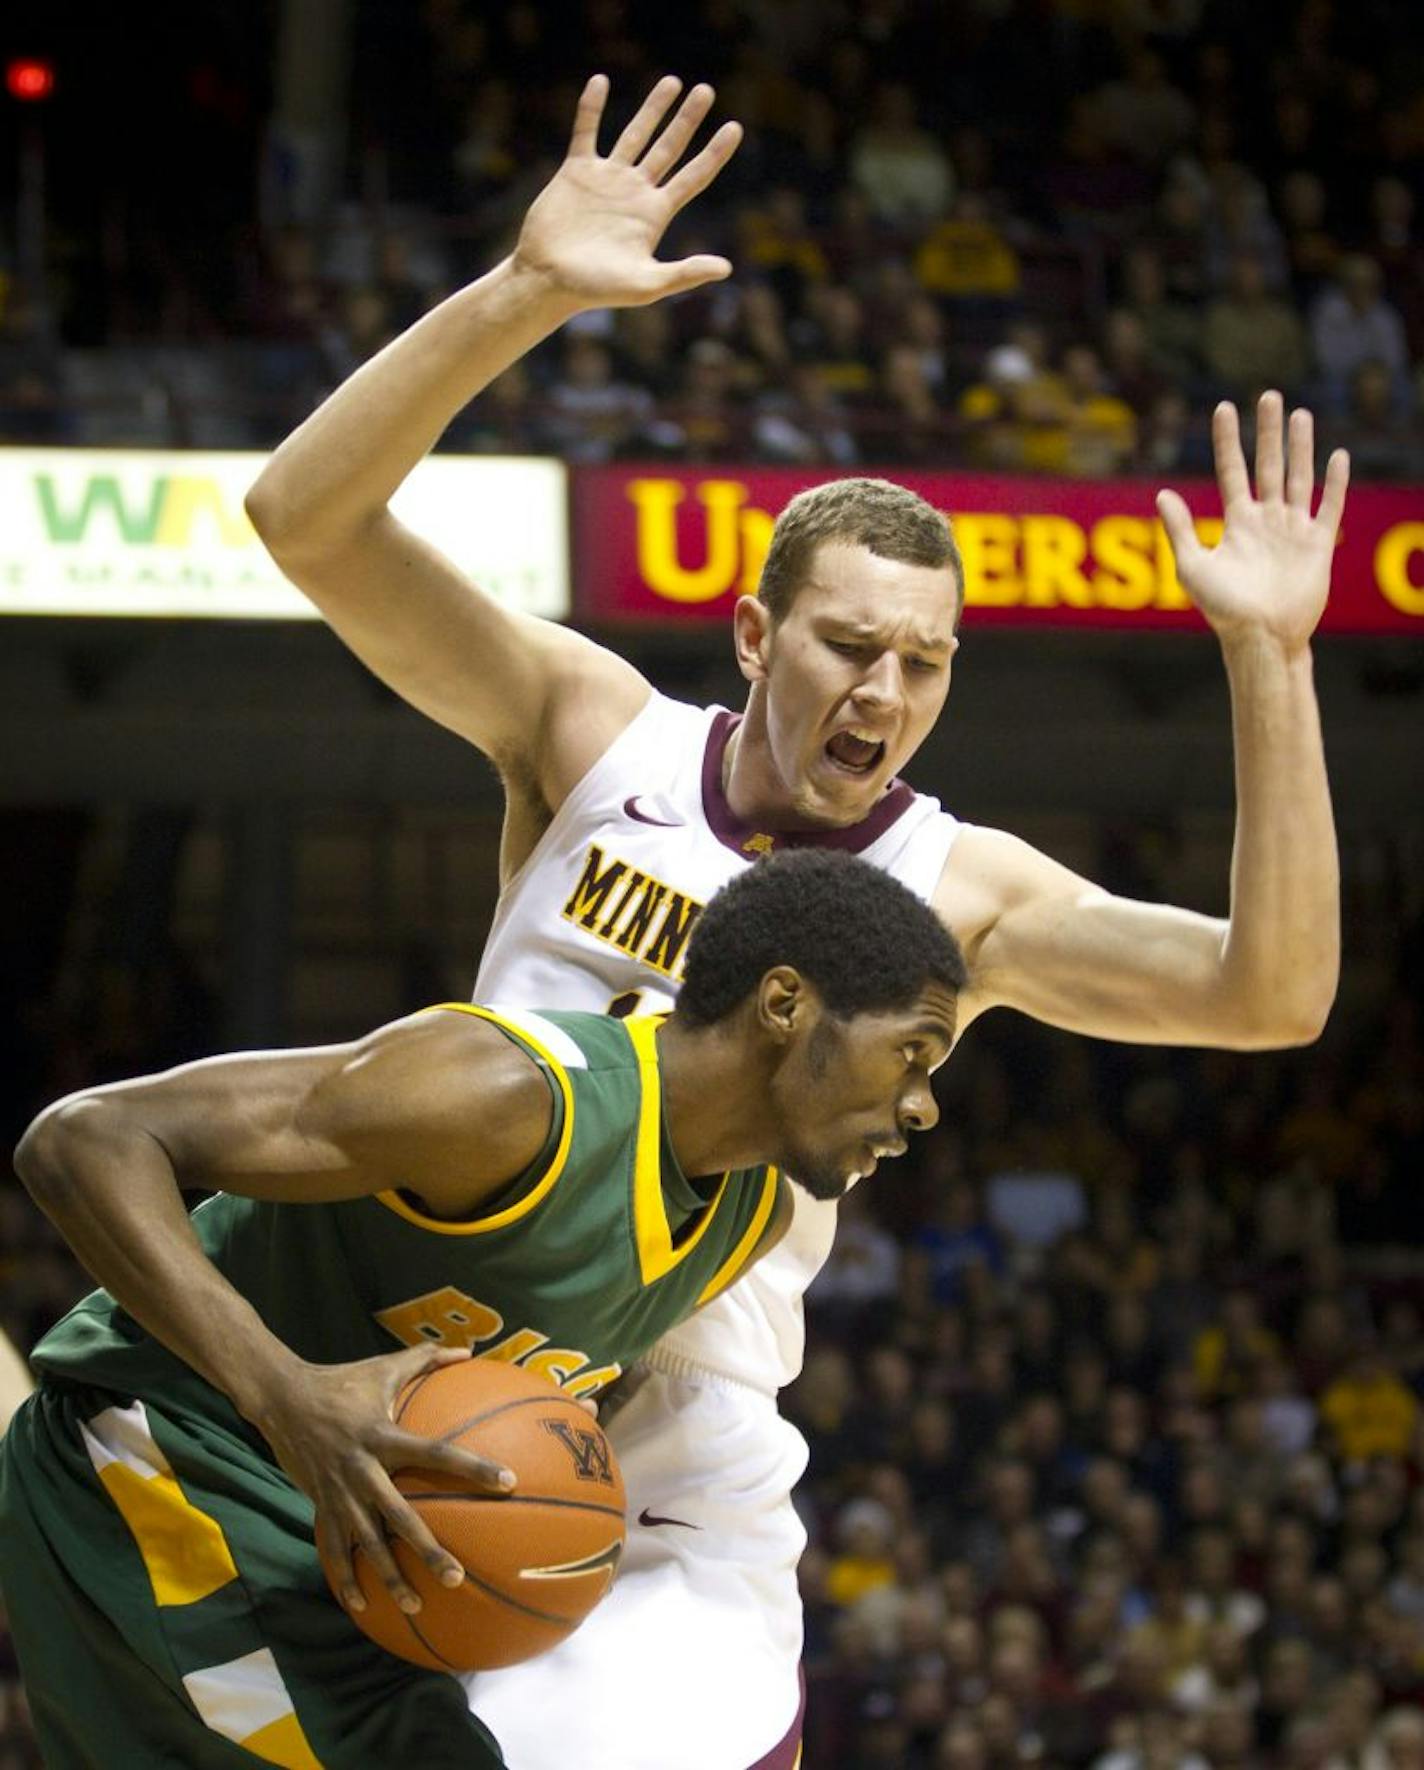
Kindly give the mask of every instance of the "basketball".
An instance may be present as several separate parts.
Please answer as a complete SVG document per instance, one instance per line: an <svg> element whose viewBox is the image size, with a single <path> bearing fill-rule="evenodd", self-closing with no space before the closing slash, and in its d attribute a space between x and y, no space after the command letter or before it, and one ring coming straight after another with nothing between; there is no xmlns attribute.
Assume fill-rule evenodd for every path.
<svg viewBox="0 0 1424 1770"><path fill-rule="evenodd" d="M399 1471L395 1482L436 1537L465 1567L465 1581L454 1589L441 1584L406 1542L392 1540L394 1557L423 1606L415 1616L403 1613L366 1556L356 1550L354 1568L368 1607L351 1617L381 1647L420 1666L448 1672L487 1670L526 1660L554 1646L574 1630L612 1586L626 1536L624 1484L610 1443L590 1413L546 1379L505 1363L477 1359L429 1371L407 1386L397 1400L393 1418L405 1431L448 1442L502 1463L517 1473L517 1487L503 1498L468 1489L433 1471Z"/></svg>

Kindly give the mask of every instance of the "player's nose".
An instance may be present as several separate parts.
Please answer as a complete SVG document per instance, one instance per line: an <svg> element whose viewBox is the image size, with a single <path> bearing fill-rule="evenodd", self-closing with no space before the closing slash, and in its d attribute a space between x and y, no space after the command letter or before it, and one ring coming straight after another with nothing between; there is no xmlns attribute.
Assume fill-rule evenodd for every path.
<svg viewBox="0 0 1424 1770"><path fill-rule="evenodd" d="M868 708L872 707L879 711L897 709L903 698L903 672L899 657L892 649L880 653L864 673L855 690L854 699Z"/></svg>
<svg viewBox="0 0 1424 1770"><path fill-rule="evenodd" d="M899 1116L902 1132L918 1131L923 1132L932 1128L938 1123L940 1115L937 1103L927 1078L922 1082L915 1082L902 1098Z"/></svg>

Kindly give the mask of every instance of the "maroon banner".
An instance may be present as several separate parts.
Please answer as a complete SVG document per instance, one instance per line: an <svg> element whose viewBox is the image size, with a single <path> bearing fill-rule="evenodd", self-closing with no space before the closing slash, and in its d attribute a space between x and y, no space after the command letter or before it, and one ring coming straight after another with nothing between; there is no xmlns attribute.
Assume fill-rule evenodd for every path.
<svg viewBox="0 0 1424 1770"><path fill-rule="evenodd" d="M1154 507L1155 483L1143 481L1086 481L890 470L888 475L951 515L966 568L967 620L974 625L1084 626L1189 629L1204 626L1176 579L1171 550ZM755 591L775 517L793 494L825 477L791 469L622 467L573 468L575 610L592 621L653 623L726 622L738 595ZM1352 487L1334 569L1332 595L1322 625L1324 631L1424 634L1424 487ZM1221 535L1220 503L1211 481L1177 482L1205 542Z"/></svg>

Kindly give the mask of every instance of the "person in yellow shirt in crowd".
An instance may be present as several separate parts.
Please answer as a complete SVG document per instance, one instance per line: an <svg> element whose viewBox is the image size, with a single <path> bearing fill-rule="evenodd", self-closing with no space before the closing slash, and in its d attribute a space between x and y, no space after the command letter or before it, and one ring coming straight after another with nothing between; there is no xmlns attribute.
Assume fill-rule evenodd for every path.
<svg viewBox="0 0 1424 1770"><path fill-rule="evenodd" d="M1214 1400L1251 1391L1255 1374L1261 1367L1282 1357L1278 1337L1260 1321L1258 1300L1251 1290L1242 1285L1225 1293L1217 1320L1200 1332L1192 1348L1192 1361L1198 1389L1203 1399Z"/></svg>
<svg viewBox="0 0 1424 1770"><path fill-rule="evenodd" d="M1420 1418L1420 1402L1413 1392L1390 1367L1372 1341L1362 1341L1345 1369L1325 1390L1318 1405L1322 1422L1330 1433L1336 1453L1347 1463L1364 1463L1376 1458L1404 1459L1409 1453Z"/></svg>

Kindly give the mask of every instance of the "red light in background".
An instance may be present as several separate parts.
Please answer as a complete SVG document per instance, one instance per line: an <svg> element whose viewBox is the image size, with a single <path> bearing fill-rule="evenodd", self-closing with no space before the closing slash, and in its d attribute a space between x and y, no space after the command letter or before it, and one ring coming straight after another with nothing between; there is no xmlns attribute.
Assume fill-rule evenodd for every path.
<svg viewBox="0 0 1424 1770"><path fill-rule="evenodd" d="M7 64L5 74L6 87L11 97L22 102L39 102L48 98L54 90L55 78L53 63L35 58L15 58Z"/></svg>

